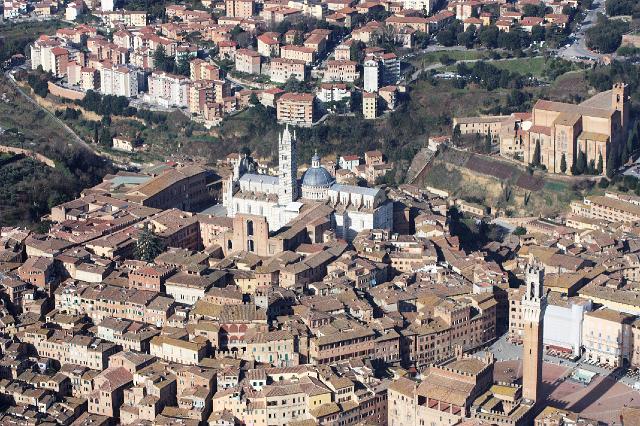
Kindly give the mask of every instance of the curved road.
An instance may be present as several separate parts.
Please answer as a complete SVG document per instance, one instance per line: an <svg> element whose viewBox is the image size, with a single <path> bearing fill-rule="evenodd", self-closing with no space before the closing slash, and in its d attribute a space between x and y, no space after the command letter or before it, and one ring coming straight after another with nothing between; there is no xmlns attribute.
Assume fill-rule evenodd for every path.
<svg viewBox="0 0 640 426"><path fill-rule="evenodd" d="M558 50L557 55L568 60L574 60L579 57L585 57L596 61L600 61L604 55L589 50L586 45L586 31L596 23L598 13L605 14L605 0L596 0L593 4L593 8L588 11L579 29L575 34L576 38L568 47L563 47Z"/></svg>

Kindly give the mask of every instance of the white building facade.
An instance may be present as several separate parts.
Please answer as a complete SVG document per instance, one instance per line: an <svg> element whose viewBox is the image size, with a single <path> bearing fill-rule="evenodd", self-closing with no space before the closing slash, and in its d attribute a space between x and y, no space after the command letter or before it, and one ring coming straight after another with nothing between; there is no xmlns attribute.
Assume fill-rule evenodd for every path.
<svg viewBox="0 0 640 426"><path fill-rule="evenodd" d="M187 107L188 105L190 82L188 78L163 72L154 73L149 77L148 84L148 101L165 107Z"/></svg>
<svg viewBox="0 0 640 426"><path fill-rule="evenodd" d="M100 93L107 95L123 96L128 98L137 96L139 92L138 87L138 72L125 66L115 66L111 67L107 66L100 69Z"/></svg>

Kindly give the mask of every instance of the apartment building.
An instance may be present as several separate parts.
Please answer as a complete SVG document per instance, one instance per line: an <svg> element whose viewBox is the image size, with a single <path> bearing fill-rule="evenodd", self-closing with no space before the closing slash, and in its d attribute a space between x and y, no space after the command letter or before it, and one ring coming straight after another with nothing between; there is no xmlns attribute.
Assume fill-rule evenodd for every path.
<svg viewBox="0 0 640 426"><path fill-rule="evenodd" d="M222 80L222 74L219 68L215 65L198 58L197 58L190 61L190 80Z"/></svg>
<svg viewBox="0 0 640 426"><path fill-rule="evenodd" d="M235 67L236 71L248 74L260 74L261 68L261 57L259 53L255 51L248 49L238 49L235 54Z"/></svg>
<svg viewBox="0 0 640 426"><path fill-rule="evenodd" d="M207 104L214 103L220 104L224 102L224 98L229 96L229 86L227 82L223 80L196 80L191 83L189 90L188 108L190 113L199 116L203 115L206 108Z"/></svg>
<svg viewBox="0 0 640 426"><path fill-rule="evenodd" d="M346 84L340 83L322 83L319 89L316 93L317 98L322 102L328 103L329 102L339 102L346 99L350 99L351 93L347 88Z"/></svg>
<svg viewBox="0 0 640 426"><path fill-rule="evenodd" d="M143 27L147 25L147 13L143 11L129 11L122 9L123 10L109 11L94 11L93 14L99 18L107 26L112 27L119 23L123 24L127 27Z"/></svg>
<svg viewBox="0 0 640 426"><path fill-rule="evenodd" d="M253 15L255 7L253 0L225 0L225 5L226 17L249 18Z"/></svg>
<svg viewBox="0 0 640 426"><path fill-rule="evenodd" d="M280 33L264 33L257 37L257 50L260 55L266 57L278 57L280 54L280 43L278 39Z"/></svg>
<svg viewBox="0 0 640 426"><path fill-rule="evenodd" d="M304 61L308 65L314 62L315 60L316 51L312 48L302 46L290 45L286 45L281 47L280 52L280 56L285 59L290 59Z"/></svg>
<svg viewBox="0 0 640 426"><path fill-rule="evenodd" d="M188 107L189 92L190 80L186 77L172 74L165 72L155 72L149 76L148 84L149 90L147 96L150 102L166 107Z"/></svg>
<svg viewBox="0 0 640 426"><path fill-rule="evenodd" d="M378 114L378 95L375 93L367 92L363 92L362 99L363 115L365 119L375 119Z"/></svg>
<svg viewBox="0 0 640 426"><path fill-rule="evenodd" d="M358 327L348 331L337 332L325 335L318 336L309 340L309 358L312 363L321 364L328 364L337 362L344 360L355 359L366 356L372 356L375 352L375 333L370 329L363 327Z"/></svg>
<svg viewBox="0 0 640 426"><path fill-rule="evenodd" d="M386 19L385 23L389 26L393 27L397 31L401 30L402 28L407 27L414 29L414 30L426 33L428 29L428 19L423 17L417 16L403 16L393 15Z"/></svg>
<svg viewBox="0 0 640 426"><path fill-rule="evenodd" d="M303 125L307 126L312 124L314 119L314 113L315 97L313 94L301 93L284 93L277 101L277 117L278 121L285 123L297 125Z"/></svg>
<svg viewBox="0 0 640 426"><path fill-rule="evenodd" d="M602 220L608 222L617 222L632 223L640 220L640 203L633 197L626 198L614 193L607 193L603 196L593 196L584 198L582 202L574 200L571 204L571 210L573 214L591 219Z"/></svg>
<svg viewBox="0 0 640 426"><path fill-rule="evenodd" d="M584 357L588 360L607 365L612 368L617 368L622 366L631 361L633 341L632 340L632 325L635 319L634 316L606 308L602 308L595 311L586 313L584 317L583 334Z"/></svg>
<svg viewBox="0 0 640 426"><path fill-rule="evenodd" d="M57 360L62 364L74 364L101 371L107 368L109 357L119 351L118 346L110 342L104 341L98 338L80 335L70 336L59 332L55 332L48 330L45 335L39 335L36 339L28 342L33 344L35 349L39 356L46 357Z"/></svg>
<svg viewBox="0 0 640 426"><path fill-rule="evenodd" d="M57 77L61 77L66 76L69 59L69 51L63 47L59 40L45 36L40 36L30 47L31 68L34 70L41 66L44 72L50 72Z"/></svg>
<svg viewBox="0 0 640 426"><path fill-rule="evenodd" d="M418 365L423 365L448 359L454 355L457 345L466 350L470 350L491 342L496 336L497 302L491 293L483 295L475 295L456 300L440 299L421 302L424 311L433 312L431 321L424 321L410 325L404 333L406 341L401 351L402 358L407 361L414 362Z"/></svg>
<svg viewBox="0 0 640 426"><path fill-rule="evenodd" d="M126 66L106 65L100 69L100 93L107 95L123 96L129 98L137 96L139 92L138 79L138 72L134 69Z"/></svg>
<svg viewBox="0 0 640 426"><path fill-rule="evenodd" d="M345 60L340 61L338 60L327 61L327 68L322 81L350 82L353 82L359 78L359 73L357 69L357 62Z"/></svg>
<svg viewBox="0 0 640 426"><path fill-rule="evenodd" d="M293 78L299 81L305 81L306 77L306 63L301 60L278 58L271 59L270 68L270 77L273 82L281 83L285 83L288 79Z"/></svg>
<svg viewBox="0 0 640 426"><path fill-rule="evenodd" d="M187 365L198 365L207 352L207 340L197 335L192 341L181 340L167 336L156 336L151 340L150 347L150 354L167 361Z"/></svg>
<svg viewBox="0 0 640 426"><path fill-rule="evenodd" d="M453 122L453 126L454 128L458 127L462 135L472 134L489 135L493 138L497 137L502 127L502 123L510 117L508 116L498 115L496 116L460 117L462 118L454 117Z"/></svg>

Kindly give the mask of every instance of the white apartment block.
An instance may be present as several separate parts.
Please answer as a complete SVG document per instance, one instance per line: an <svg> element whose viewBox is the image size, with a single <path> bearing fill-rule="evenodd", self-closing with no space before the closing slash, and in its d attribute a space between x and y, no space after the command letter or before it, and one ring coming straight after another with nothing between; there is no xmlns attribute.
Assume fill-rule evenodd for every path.
<svg viewBox="0 0 640 426"><path fill-rule="evenodd" d="M148 85L149 89L148 94L148 98L150 102L166 107L188 107L190 81L187 77L175 75L164 72L154 72L149 78Z"/></svg>
<svg viewBox="0 0 640 426"><path fill-rule="evenodd" d="M291 77L292 77L300 81L304 81L306 76L306 65L304 61L291 59L279 58L275 58L271 61L270 68L270 77L273 82L284 83Z"/></svg>
<svg viewBox="0 0 640 426"><path fill-rule="evenodd" d="M364 91L369 92L375 92L379 89L381 82L381 67L379 61L374 59L367 59L364 63Z"/></svg>
<svg viewBox="0 0 640 426"><path fill-rule="evenodd" d="M105 66L100 71L100 89L101 93L107 95L124 96L130 98L138 95L138 72L125 66Z"/></svg>
<svg viewBox="0 0 640 426"><path fill-rule="evenodd" d="M51 50L56 47L60 47L61 43L57 40L46 36L42 36L33 43L30 47L31 68L34 70L41 66L45 72L48 71L53 71L53 67Z"/></svg>

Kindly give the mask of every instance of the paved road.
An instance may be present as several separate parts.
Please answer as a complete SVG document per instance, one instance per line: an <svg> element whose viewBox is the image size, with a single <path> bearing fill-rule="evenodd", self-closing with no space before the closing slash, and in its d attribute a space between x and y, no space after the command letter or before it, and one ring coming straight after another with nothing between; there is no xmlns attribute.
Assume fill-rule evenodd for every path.
<svg viewBox="0 0 640 426"><path fill-rule="evenodd" d="M102 157L102 154L98 152L75 133L70 127L57 117L48 110L40 105L27 94L23 90L17 83L11 71L5 72L5 77L24 98L38 109L42 110L46 114L56 122L68 132L72 136L72 140L76 143L87 149L97 155Z"/></svg>
<svg viewBox="0 0 640 426"><path fill-rule="evenodd" d="M585 57L597 61L601 60L604 55L589 50L586 46L586 31L596 23L598 13L605 14L605 0L597 0L599 1L594 1L593 8L588 11L582 25L581 23L577 29L576 27L575 39L568 48L564 47L560 48L557 53L560 57L569 60L574 60L579 57Z"/></svg>

